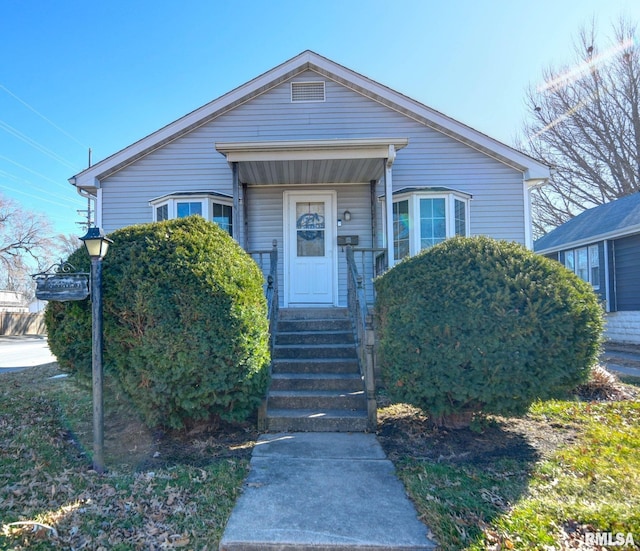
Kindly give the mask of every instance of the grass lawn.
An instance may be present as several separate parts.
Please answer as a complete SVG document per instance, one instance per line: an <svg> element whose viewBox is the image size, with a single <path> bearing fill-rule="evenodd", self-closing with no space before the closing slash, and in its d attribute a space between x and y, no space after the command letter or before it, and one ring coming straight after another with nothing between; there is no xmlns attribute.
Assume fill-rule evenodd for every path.
<svg viewBox="0 0 640 551"><path fill-rule="evenodd" d="M91 393L68 378L49 378L59 374L54 364L0 376L0 549L68 549L117 550L186 548L198 550L215 549L247 473L249 457L257 435L252 427L195 426L182 433L152 433L142 426L125 399L107 388L105 431L105 453L108 472L102 476L90 470L91 424ZM615 546L608 549L637 549L640 537L640 401L637 387L621 386L631 394L626 399L554 401L535 404L524 419L493 418L469 431L433 431L420 411L404 405L381 408L378 436L417 506L419 514L445 550L562 549L605 549L584 544L590 533L632 534L637 546Z"/></svg>
<svg viewBox="0 0 640 551"><path fill-rule="evenodd" d="M588 401L552 401L536 403L524 419L494 419L473 431L435 432L427 426L425 418L408 408L395 405L381 411L382 441L387 453L394 458L398 471L417 507L421 518L430 528L444 550L489 550L640 549L640 404L637 389L626 387L631 396L624 400ZM596 545L604 541L615 544L606 547Z"/></svg>
<svg viewBox="0 0 640 551"><path fill-rule="evenodd" d="M49 378L59 373L54 364L20 372L0 374L0 549L76 549L111 550L184 548L217 550L219 540L247 473L254 432L225 432L225 439L216 439L200 427L182 435L152 435L138 423L135 414L119 396L107 394L105 401L105 455L108 472L102 477L90 469L91 427L92 409L89 389L79 387L69 378Z"/></svg>

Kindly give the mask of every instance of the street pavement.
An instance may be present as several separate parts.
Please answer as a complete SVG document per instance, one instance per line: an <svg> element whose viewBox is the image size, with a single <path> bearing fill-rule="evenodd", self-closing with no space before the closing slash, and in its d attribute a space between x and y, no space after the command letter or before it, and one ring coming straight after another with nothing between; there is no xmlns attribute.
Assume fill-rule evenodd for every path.
<svg viewBox="0 0 640 551"><path fill-rule="evenodd" d="M56 361L56 358L51 353L48 347L46 336L42 335L30 335L26 336L0 336L0 373L15 371Z"/></svg>
<svg viewBox="0 0 640 551"><path fill-rule="evenodd" d="M620 376L621 375L640 377L640 346L634 345L619 345L611 344L606 346L601 358L601 362L608 370L613 372Z"/></svg>

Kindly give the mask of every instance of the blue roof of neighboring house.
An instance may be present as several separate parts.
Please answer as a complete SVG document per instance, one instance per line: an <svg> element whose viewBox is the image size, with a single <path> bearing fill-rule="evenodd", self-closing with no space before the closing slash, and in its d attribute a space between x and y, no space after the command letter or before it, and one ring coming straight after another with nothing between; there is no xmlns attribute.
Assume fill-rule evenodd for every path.
<svg viewBox="0 0 640 551"><path fill-rule="evenodd" d="M590 239L597 240L601 236L611 238L634 232L630 229L637 226L636 230L640 230L640 192L633 194L587 210L540 238L534 244L534 251L540 252L552 249L558 250L573 243L586 241Z"/></svg>

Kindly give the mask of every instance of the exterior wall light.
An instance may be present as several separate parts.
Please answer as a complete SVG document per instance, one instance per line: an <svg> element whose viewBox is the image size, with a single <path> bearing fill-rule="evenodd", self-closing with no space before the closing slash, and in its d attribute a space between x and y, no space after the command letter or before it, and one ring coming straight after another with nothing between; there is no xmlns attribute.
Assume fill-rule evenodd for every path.
<svg viewBox="0 0 640 551"><path fill-rule="evenodd" d="M351 214L349 210L345 210L343 214L343 220L347 222L349 222L351 219Z"/></svg>

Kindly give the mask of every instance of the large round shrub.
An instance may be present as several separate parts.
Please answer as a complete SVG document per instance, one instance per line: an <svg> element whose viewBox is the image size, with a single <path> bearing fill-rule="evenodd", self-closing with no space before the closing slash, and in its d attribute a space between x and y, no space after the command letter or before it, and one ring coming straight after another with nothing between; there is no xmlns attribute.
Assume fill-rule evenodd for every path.
<svg viewBox="0 0 640 551"><path fill-rule="evenodd" d="M104 344L104 365L107 376L114 376L139 409L150 426L182 427L187 421L207 418L214 415L229 421L245 420L260 403L266 389L269 359L266 303L263 292L263 275L256 264L227 233L214 224L197 216L188 218L124 228L110 235L114 242L103 264ZM91 309L88 301L71 303L49 303L46 314L49 343L62 368L89 377L91 368ZM79 269L90 269L86 252L78 250L68 260Z"/></svg>
<svg viewBox="0 0 640 551"><path fill-rule="evenodd" d="M428 412L435 424L454 424L456 419L469 420L471 414L478 412L508 415L524 413L533 400L561 395L587 379L592 364L598 359L603 325L602 309L591 287L557 262L542 257L517 244L480 237L451 239L402 262L376 280L377 300L378 358L386 388L392 400L411 404Z"/></svg>

